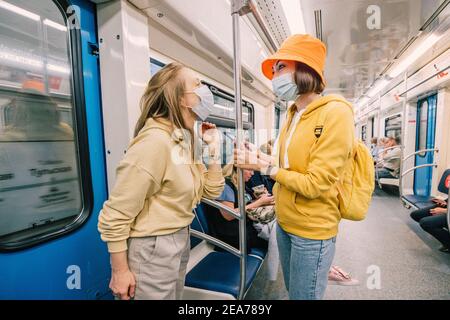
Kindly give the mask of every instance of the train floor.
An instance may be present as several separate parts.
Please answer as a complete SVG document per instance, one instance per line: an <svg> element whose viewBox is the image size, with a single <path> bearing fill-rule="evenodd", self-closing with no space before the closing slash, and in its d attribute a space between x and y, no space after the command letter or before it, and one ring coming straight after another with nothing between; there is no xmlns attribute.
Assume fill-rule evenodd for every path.
<svg viewBox="0 0 450 320"><path fill-rule="evenodd" d="M348 272L361 283L356 286L347 286L329 285L324 298L332 300L349 299L443 299L450 300L450 255L439 251L440 243L422 230L419 225L409 217L409 210L403 207L398 197L390 195L380 190L376 190L367 218L361 222L343 221L340 226L335 257L333 264L339 266ZM265 275L268 267L264 264L247 295L245 299L288 299L280 266L277 281L267 281Z"/></svg>

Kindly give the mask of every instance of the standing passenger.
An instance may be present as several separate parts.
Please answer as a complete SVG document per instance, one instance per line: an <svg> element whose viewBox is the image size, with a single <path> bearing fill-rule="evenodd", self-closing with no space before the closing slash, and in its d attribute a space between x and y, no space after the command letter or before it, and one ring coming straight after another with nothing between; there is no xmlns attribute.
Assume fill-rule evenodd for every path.
<svg viewBox="0 0 450 320"><path fill-rule="evenodd" d="M277 52L262 63L262 69L265 76L272 80L274 92L278 97L287 101L294 101L288 111L288 118L280 134L277 145L278 157L275 161L269 161L267 156L261 156L256 164L249 164L244 155L254 158L258 156L242 148L235 153L235 159L241 168L259 170L271 176L276 182L273 191L278 222L277 239L285 283L290 299L322 299L326 290L328 274L334 257L336 237L340 218L338 192L336 184L350 158L355 138L352 106L343 98L336 95L321 96L325 86L325 80L323 74L326 52L325 45L319 40L308 35L293 35L286 40Z"/></svg>
<svg viewBox="0 0 450 320"><path fill-rule="evenodd" d="M212 94L208 88L202 84L193 71L177 63L171 63L162 69L152 77L141 100L142 113L135 128L135 137L131 142L124 158L118 166L116 183L100 214L98 226L102 239L107 242L111 258L112 275L110 286L115 296L122 299L181 299L190 247L189 227L194 217L193 210L203 196L213 199L220 195L224 186L219 157L220 153L220 140L218 131L213 124L204 123L200 134L204 142L208 144L210 160L208 171L202 163L194 160L194 126L196 119L205 120L214 102Z"/></svg>

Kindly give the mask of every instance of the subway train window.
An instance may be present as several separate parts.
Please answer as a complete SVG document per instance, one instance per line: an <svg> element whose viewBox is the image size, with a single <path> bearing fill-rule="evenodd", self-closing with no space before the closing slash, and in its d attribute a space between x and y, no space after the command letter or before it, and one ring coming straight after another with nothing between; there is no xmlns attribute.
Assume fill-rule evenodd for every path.
<svg viewBox="0 0 450 320"><path fill-rule="evenodd" d="M218 129L222 134L222 163L227 164L232 162L233 161L233 157L234 143L236 139L236 130L233 128L222 127L218 127ZM250 130L244 130L244 139L249 141L253 141Z"/></svg>
<svg viewBox="0 0 450 320"><path fill-rule="evenodd" d="M418 109L419 116L417 128L418 139L417 140L417 150L423 150L427 148L427 142L428 120L428 101L424 100L422 104L419 107L419 111ZM418 155L425 158L426 152L422 152L418 154Z"/></svg>
<svg viewBox="0 0 450 320"><path fill-rule="evenodd" d="M213 92L214 98L214 102L215 104L213 109L212 116L214 116L226 119L235 119L236 115L235 112L235 108L234 97L215 87L210 86L211 91ZM243 122L252 123L253 113L252 106L250 103L243 101L242 112L242 118Z"/></svg>
<svg viewBox="0 0 450 320"><path fill-rule="evenodd" d="M367 125L363 125L361 128L361 140L364 142L366 142L367 138Z"/></svg>
<svg viewBox="0 0 450 320"><path fill-rule="evenodd" d="M227 92L205 82L204 82L210 89L214 97L214 106L211 115L207 120L217 125L218 129L222 134L222 141L223 145L222 154L222 163L228 163L232 161L233 155L234 140L236 139L235 119L236 119L234 96ZM254 106L247 101L243 100L242 103L242 117L244 133L244 139L254 143Z"/></svg>
<svg viewBox="0 0 450 320"><path fill-rule="evenodd" d="M53 1L14 1L2 2L0 9L0 92L0 208L2 215L0 221L0 245L12 243L20 247L32 239L40 238L65 228L78 219L83 208L79 162L79 156L74 124L74 103L71 92L72 75L66 23L62 13Z"/></svg>
<svg viewBox="0 0 450 320"><path fill-rule="evenodd" d="M397 137L401 135L401 116L402 115L398 114L397 115L391 116L385 119L385 136L388 137Z"/></svg>
<svg viewBox="0 0 450 320"><path fill-rule="evenodd" d="M154 75L156 73L165 66L165 64L155 59L151 58L150 61L150 67L151 67L150 71L151 75Z"/></svg>

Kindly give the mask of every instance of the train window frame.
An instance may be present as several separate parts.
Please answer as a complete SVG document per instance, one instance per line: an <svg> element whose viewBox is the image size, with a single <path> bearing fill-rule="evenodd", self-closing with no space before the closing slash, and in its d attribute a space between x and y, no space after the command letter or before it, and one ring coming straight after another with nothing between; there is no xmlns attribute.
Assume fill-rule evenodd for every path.
<svg viewBox="0 0 450 320"><path fill-rule="evenodd" d="M89 144L87 126L86 104L84 91L83 68L82 45L82 39L81 28L68 28L66 45L67 45L69 62L71 67L71 100L73 108L73 119L74 139L76 150L76 159L79 170L78 175L80 188L81 210L71 222L60 227L22 239L4 242L0 241L0 252L12 252L27 249L39 245L48 243L52 240L62 237L79 229L87 222L93 211L93 190L90 163ZM67 11L72 4L70 0L49 0L54 4L61 14L67 27L70 23Z"/></svg>
<svg viewBox="0 0 450 320"><path fill-rule="evenodd" d="M218 96L219 97L227 100L234 103L235 99L234 95L209 83L206 81L201 81L201 83L207 86L212 92L214 97ZM250 130L254 129L255 118L254 105L246 100L242 98L242 106L249 109L249 121L243 121L243 125L244 129ZM223 117L219 115L210 115L207 120L209 121L212 120L218 121L220 125L229 128L235 128L235 120L227 117ZM250 135L253 136L253 134Z"/></svg>
<svg viewBox="0 0 450 320"><path fill-rule="evenodd" d="M156 73L166 65L166 64L154 58L150 57L150 72L152 77L155 74L152 72L154 69L153 65L154 66L155 66L159 69L154 73Z"/></svg>
<svg viewBox="0 0 450 320"><path fill-rule="evenodd" d="M397 113L384 118L384 136L386 137L390 137L390 134L389 136L388 131L392 131L397 132L395 131L400 131L400 135L402 134L401 131L401 127L402 115L401 113ZM392 129L388 129L388 125L389 121L396 119L399 118L400 122L400 125L396 128Z"/></svg>

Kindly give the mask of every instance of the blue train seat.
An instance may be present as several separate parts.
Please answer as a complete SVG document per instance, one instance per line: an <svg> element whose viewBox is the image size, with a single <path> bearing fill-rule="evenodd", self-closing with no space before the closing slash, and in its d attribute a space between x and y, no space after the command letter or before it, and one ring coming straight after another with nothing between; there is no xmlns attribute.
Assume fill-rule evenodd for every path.
<svg viewBox="0 0 450 320"><path fill-rule="evenodd" d="M231 295L236 299L239 294L240 272L240 259L231 253L224 251L211 251L205 256L187 273L186 277L185 286L205 290L223 293ZM266 254L266 250L252 248L247 257L245 291L249 289L263 263ZM194 210L196 217L190 227L194 229L205 233L211 235L204 204L201 204ZM200 240L191 238L191 242ZM192 248L199 244L196 243ZM216 214L220 214L218 210Z"/></svg>
<svg viewBox="0 0 450 320"><path fill-rule="evenodd" d="M230 294L237 298L239 293L240 271L240 259L232 254L227 252L213 252L209 254L201 261L187 274L186 278L185 285L190 287L212 291L226 293ZM247 258L246 273L245 292L249 289L262 263L260 259L249 255Z"/></svg>
<svg viewBox="0 0 450 320"><path fill-rule="evenodd" d="M197 215L195 215L194 219L192 222L190 227L193 229L198 231L201 232L207 233L203 228L199 220ZM191 236L190 239L191 249L192 249L198 245L202 240L198 238Z"/></svg>
<svg viewBox="0 0 450 320"><path fill-rule="evenodd" d="M198 221L200 222L205 233L214 236L214 234L212 234L212 229L213 228L209 227L208 220L208 214L206 213L213 214L221 214L219 210L206 204L200 203L196 210ZM268 251L260 248L251 248L248 254L253 255L254 255L263 259L265 258L267 252Z"/></svg>
<svg viewBox="0 0 450 320"><path fill-rule="evenodd" d="M402 196L402 200L406 203L418 209L426 208L427 207L432 206L435 204L431 201L434 197L423 196L411 194L408 195L404 195ZM447 169L443 174L440 180L438 187L438 191L442 193L448 194L449 190L450 176L450 169Z"/></svg>

